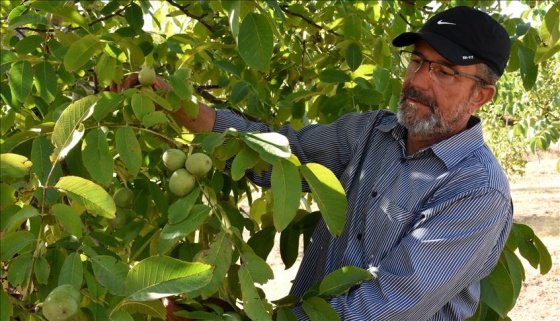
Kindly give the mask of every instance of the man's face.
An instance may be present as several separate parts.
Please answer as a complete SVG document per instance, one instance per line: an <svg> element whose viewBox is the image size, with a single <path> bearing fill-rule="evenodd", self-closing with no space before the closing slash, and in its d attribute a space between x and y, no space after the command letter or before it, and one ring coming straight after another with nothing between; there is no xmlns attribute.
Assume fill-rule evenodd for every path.
<svg viewBox="0 0 560 321"><path fill-rule="evenodd" d="M476 82L471 79L457 76L453 78L451 83L442 84L436 80L434 75L430 76L428 63L424 63L416 73L408 71L404 82L397 116L400 123L404 125L408 130L409 135L422 139L443 139L464 130L470 116L476 109L470 102L470 98L476 88ZM415 46L414 51L427 60L449 65L445 59L424 41L419 41ZM476 66L451 66L455 70L471 74L476 74Z"/></svg>

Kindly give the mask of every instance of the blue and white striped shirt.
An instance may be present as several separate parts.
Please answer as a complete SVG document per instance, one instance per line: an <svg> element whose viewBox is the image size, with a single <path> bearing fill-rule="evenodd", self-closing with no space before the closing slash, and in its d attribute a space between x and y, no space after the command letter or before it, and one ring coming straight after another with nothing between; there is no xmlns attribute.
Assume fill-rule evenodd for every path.
<svg viewBox="0 0 560 321"><path fill-rule="evenodd" d="M310 125L298 131L287 125L278 130L289 139L292 151L302 163L313 162L327 166L340 180L348 197L348 210L345 228L341 236L336 238L330 235L323 221L320 222L305 253L291 291L294 296L301 297L308 288L331 272L343 266L351 265L367 269L375 275L375 279L363 283L346 294L331 299L330 303L343 320L381 320L385 321L406 320L463 320L475 313L480 294L480 280L491 272L497 262L511 228L513 211L508 182L497 160L484 142L480 120L472 116L467 130L407 157L405 145L406 129L397 122L395 114L387 111L347 114L329 125ZM249 122L227 110L219 110L213 131L220 132L231 127L244 132L267 132L272 130L262 123ZM300 320L308 320L301 307L294 309Z"/></svg>

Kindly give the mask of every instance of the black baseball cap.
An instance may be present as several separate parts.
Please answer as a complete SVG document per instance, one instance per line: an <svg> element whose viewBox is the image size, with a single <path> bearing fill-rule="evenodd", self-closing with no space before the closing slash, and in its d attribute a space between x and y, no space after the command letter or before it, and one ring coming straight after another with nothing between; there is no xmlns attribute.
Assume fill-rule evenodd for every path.
<svg viewBox="0 0 560 321"><path fill-rule="evenodd" d="M406 32L399 35L392 42L394 46L401 47L411 45L417 42L419 38L423 39L448 61L457 65L468 65L484 63L494 70L501 76L508 62L511 48L510 38L506 30L495 20L487 14L476 9L464 6L458 6L439 13L430 18L418 32Z"/></svg>

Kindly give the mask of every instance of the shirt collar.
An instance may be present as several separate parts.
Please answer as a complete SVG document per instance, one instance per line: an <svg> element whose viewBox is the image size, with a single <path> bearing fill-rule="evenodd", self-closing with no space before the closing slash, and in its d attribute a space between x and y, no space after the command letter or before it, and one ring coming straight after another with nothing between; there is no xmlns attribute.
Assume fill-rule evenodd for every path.
<svg viewBox="0 0 560 321"><path fill-rule="evenodd" d="M475 150L484 145L481 121L478 117L473 116L468 120L467 129L455 135L433 145L427 148L432 151L434 155L441 159L449 169L454 166ZM396 116L391 117L387 117L385 121L375 127L382 132L392 132L392 136L399 142L404 142L406 137L406 129L400 123L399 125ZM426 153L426 149L417 153Z"/></svg>

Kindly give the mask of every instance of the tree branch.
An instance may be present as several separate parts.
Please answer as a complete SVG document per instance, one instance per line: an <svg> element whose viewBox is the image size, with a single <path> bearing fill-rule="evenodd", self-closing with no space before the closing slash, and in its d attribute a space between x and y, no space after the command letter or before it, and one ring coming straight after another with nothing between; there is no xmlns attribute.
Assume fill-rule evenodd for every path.
<svg viewBox="0 0 560 321"><path fill-rule="evenodd" d="M280 6L281 10L285 13L294 16L298 17L302 19L308 23L316 28L324 31L338 36L343 36L331 29L328 29L316 23L312 20L300 14L293 12L289 11L286 6Z"/></svg>
<svg viewBox="0 0 560 321"><path fill-rule="evenodd" d="M187 16L198 21L199 22L204 26L212 33L214 32L214 28L202 19L207 16L207 14L203 14L203 15L198 17L188 12L187 7L188 9L189 5L182 6L172 0L166 0L169 4L178 9L182 12Z"/></svg>

